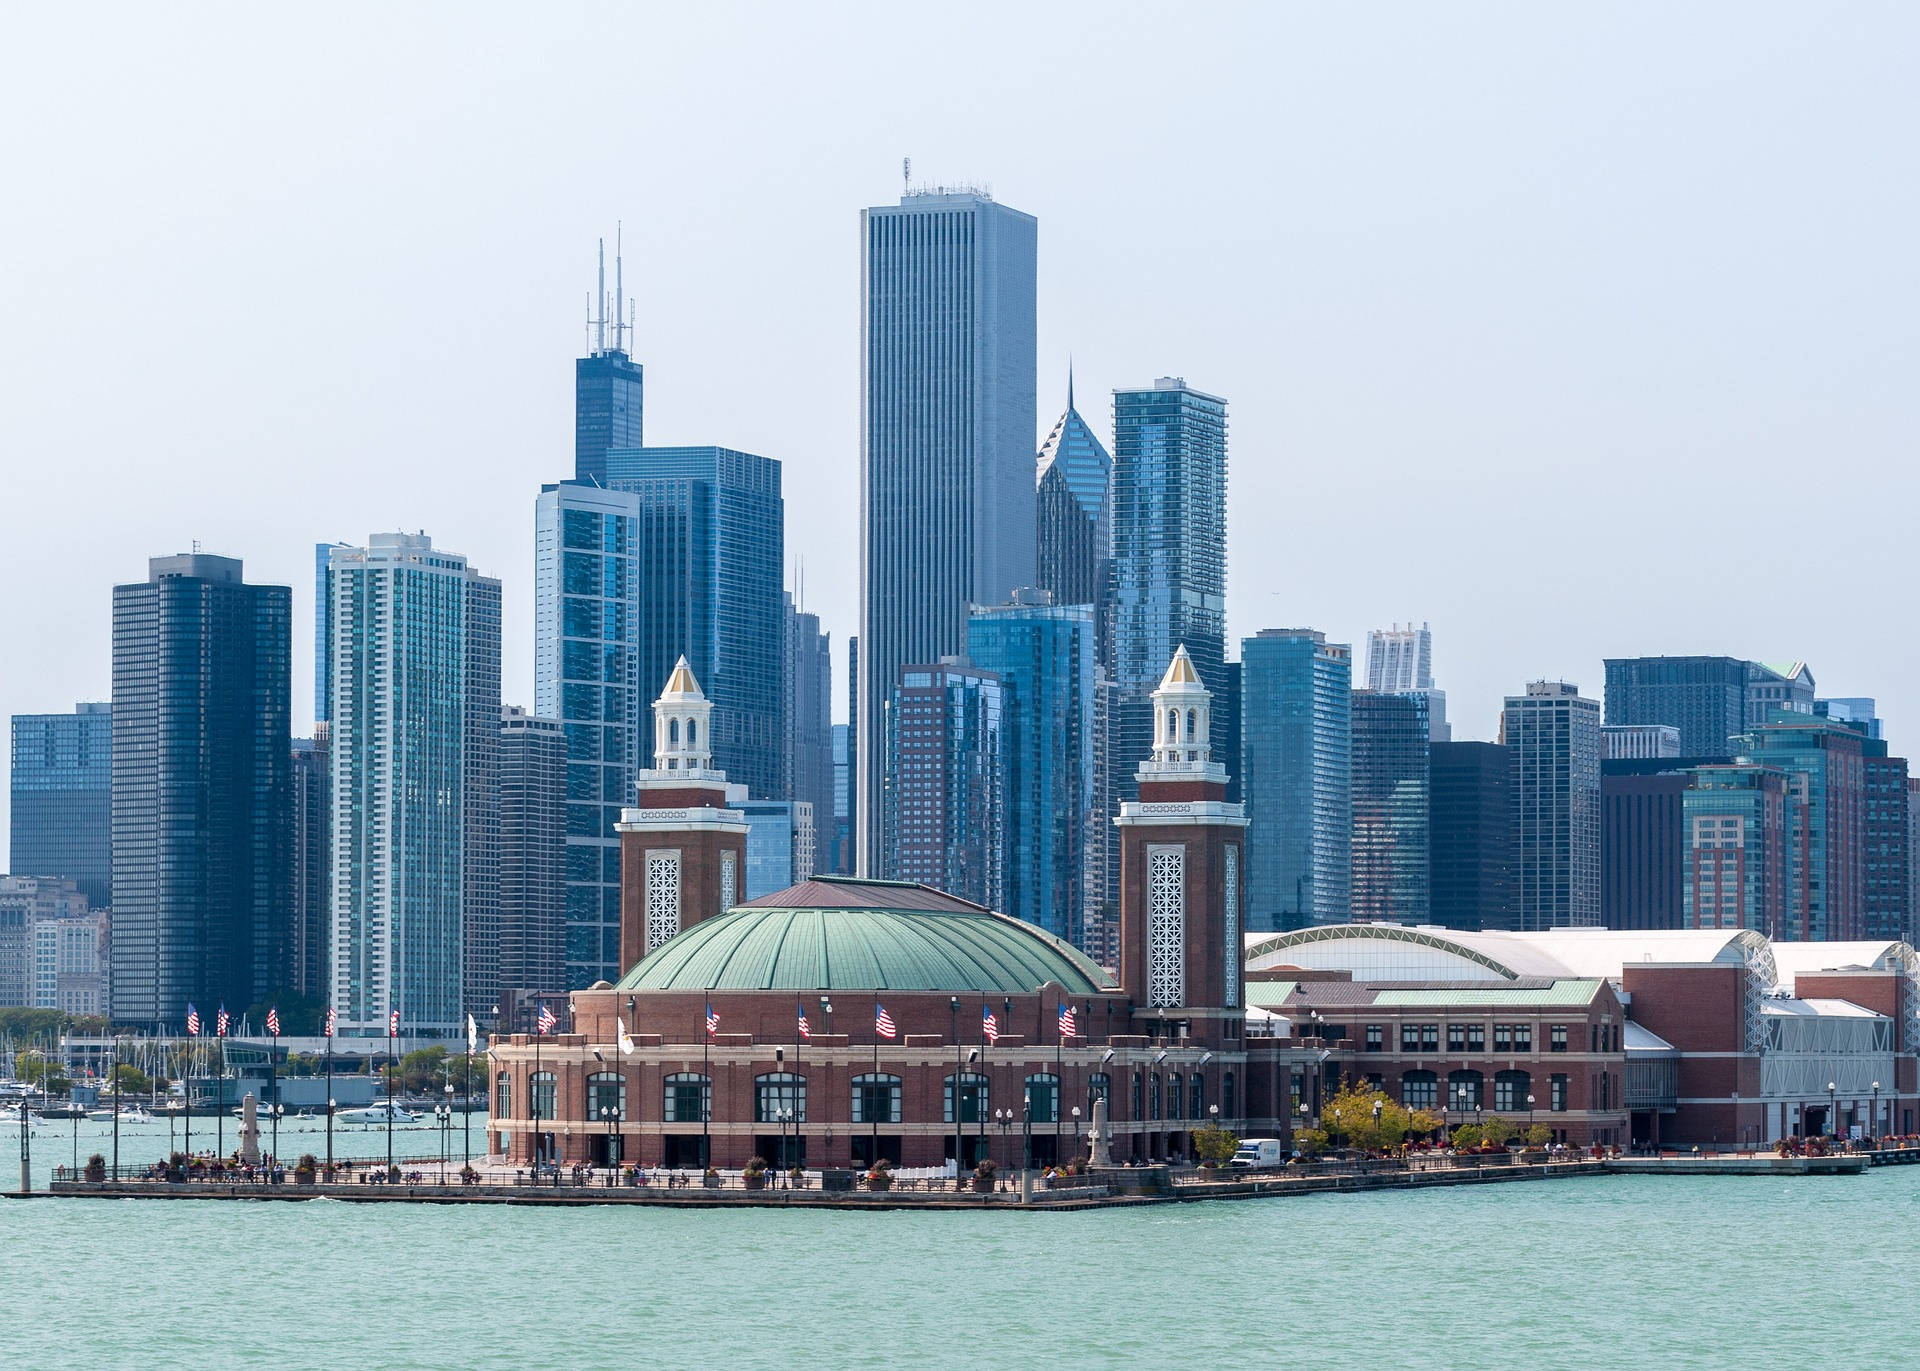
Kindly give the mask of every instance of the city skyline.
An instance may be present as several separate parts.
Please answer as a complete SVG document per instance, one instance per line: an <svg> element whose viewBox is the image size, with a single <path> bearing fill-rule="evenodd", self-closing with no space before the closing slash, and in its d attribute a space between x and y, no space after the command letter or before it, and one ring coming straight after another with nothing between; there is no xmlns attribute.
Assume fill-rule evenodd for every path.
<svg viewBox="0 0 1920 1371"><path fill-rule="evenodd" d="M1793 527L1784 509L1755 508L1747 533L1800 547L1804 576L1702 624L1655 580L1608 577L1598 539L1572 558L1553 518L1508 518L1505 553L1538 573L1495 605L1482 592L1488 566L1453 530L1498 519L1522 470L1544 505L1657 483L1673 502L1800 471L1814 452L1843 448L1857 477L1899 494L1913 420L1877 379L1905 344L1879 238L1912 222L1913 178L1888 174L1860 130L1890 126L1878 72L1899 44L1775 9L1747 9L1739 27L1681 15L1649 56L1646 23L1622 16L1528 20L1583 39L1521 76L1502 20L1409 16L1412 37L1361 67L1303 65L1294 84L1174 81L1179 100L1150 120L1104 92L1084 111L1109 124L1093 137L1061 100L946 100L939 79L882 73L899 118L872 129L855 116L866 95L822 90L792 130L768 125L806 68L837 70L871 50L850 20L782 33L783 58L752 57L757 91L677 150L647 136L686 103L691 78L664 67L621 119L491 137L536 113L537 82L461 133L435 125L416 147L394 148L378 133L442 105L453 82L612 35L557 16L550 31L512 36L475 17L476 62L452 62L423 19L395 26L419 81L347 112L315 97L369 60L327 37L273 77L272 121L210 142L197 132L226 106L200 91L156 101L138 125L87 109L24 151L29 190L84 162L104 172L37 222L0 229L35 275L10 290L4 346L10 445L19 453L80 448L108 471L101 535L134 553L97 576L34 531L0 555L10 585L51 563L71 572L0 607L0 637L26 644L38 666L0 680L0 711L54 714L107 694L106 587L196 539L294 594L294 679L312 675L303 549L342 530L427 527L503 577L506 699L532 698L532 589L524 547L524 483L564 476L575 359L588 355L596 240L624 231L625 291L639 300L625 347L647 371L650 442L718 441L788 463L793 559L808 564L809 605L843 644L854 629L853 505L857 367L852 228L860 206L887 200L907 153L919 179L979 175L1043 224L1038 351L1043 426L1071 353L1083 415L1110 442L1109 390L1169 370L1236 399L1229 641L1271 623L1314 623L1341 642L1409 614L1436 626L1458 738L1492 738L1501 698L1530 678L1571 679L1595 695L1606 655L1706 653L1819 662L1827 684L1878 697L1896 732L1912 711L1913 647L1871 632L1871 604L1842 585L1896 582L1899 550ZM97 43L90 80L142 100L177 37L137 16ZM106 318L144 354L114 406L89 405L65 366ZM1036 38L1092 42L1117 78L1158 69L1147 33L1066 13L1029 16ZM1211 199L1201 215L1141 198L1126 170L1173 148ZM1242 16L1252 48L1285 22L1292 52L1345 52L1359 35L1349 18ZM288 170L284 190L193 213L235 153ZM1198 135L1219 121L1278 129L1272 178L1237 175L1245 148ZM251 345L268 281L297 330L298 369ZM257 83L240 54L271 31L182 50L191 70ZM1145 261L1176 263L1194 287L1136 298L1111 286ZM55 498L62 464L9 461L10 487L26 502ZM965 71L989 50L984 32L934 53L937 71ZM1297 497L1329 513L1267 539L1265 517ZM1811 100L1779 109L1777 60L1790 49ZM663 52L732 20L658 19ZM147 234L102 207L129 187L146 197ZM1703 575L1714 553L1661 546L1674 575ZM830 154L798 157L802 129L848 129ZM67 99L31 72L6 99ZM383 212L348 224L328 206L375 198ZM1070 162L1039 155L1039 132L1072 142ZM1362 560L1343 509L1372 517ZM1844 305L1845 328L1779 328L1824 316ZM56 52L61 16L27 16ZM787 196L777 229L752 207ZM1515 193L1553 175L1563 197ZM1426 127L1409 132L1391 112L1418 108ZM1851 207L1813 221L1809 203Z"/></svg>

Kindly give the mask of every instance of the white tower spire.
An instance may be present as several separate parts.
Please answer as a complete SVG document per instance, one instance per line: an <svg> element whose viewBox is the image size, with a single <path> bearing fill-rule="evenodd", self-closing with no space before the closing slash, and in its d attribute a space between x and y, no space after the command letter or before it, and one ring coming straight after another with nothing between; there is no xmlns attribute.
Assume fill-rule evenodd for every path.
<svg viewBox="0 0 1920 1371"><path fill-rule="evenodd" d="M701 690L686 658L683 654L678 660L662 692L653 705L655 729L654 768L655 772L681 772L704 776L711 772L710 720L713 706Z"/></svg>

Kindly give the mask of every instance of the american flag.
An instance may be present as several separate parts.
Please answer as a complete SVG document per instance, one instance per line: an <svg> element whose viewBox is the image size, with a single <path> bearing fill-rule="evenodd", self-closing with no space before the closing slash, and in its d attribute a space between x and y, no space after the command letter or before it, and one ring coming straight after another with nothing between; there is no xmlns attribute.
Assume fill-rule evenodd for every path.
<svg viewBox="0 0 1920 1371"><path fill-rule="evenodd" d="M324 1036L331 1038L335 1034L336 1010L330 1006L325 1010L323 1028Z"/></svg>
<svg viewBox="0 0 1920 1371"><path fill-rule="evenodd" d="M218 1010L216 1024L216 1036L223 1037L227 1036L229 1025L229 1016L222 1003Z"/></svg>
<svg viewBox="0 0 1920 1371"><path fill-rule="evenodd" d="M1058 1031L1061 1037L1070 1037L1078 1035L1075 1012L1070 1003L1061 1003L1058 1012Z"/></svg>
<svg viewBox="0 0 1920 1371"><path fill-rule="evenodd" d="M875 1012L875 1030L877 1035L890 1040L896 1037L896 1026L894 1021L881 1004L876 1001Z"/></svg>
<svg viewBox="0 0 1920 1371"><path fill-rule="evenodd" d="M537 1031L541 1034L551 1033L557 1025L557 1018L549 1004L541 1003L537 1021Z"/></svg>
<svg viewBox="0 0 1920 1371"><path fill-rule="evenodd" d="M996 1017L989 1007L983 1004L983 1034L986 1041L989 1045L995 1044L1000 1033Z"/></svg>
<svg viewBox="0 0 1920 1371"><path fill-rule="evenodd" d="M400 1012L396 1007L389 1012L389 1037L397 1037L400 1020Z"/></svg>
<svg viewBox="0 0 1920 1371"><path fill-rule="evenodd" d="M187 1011L187 1017L186 1021L187 1031L190 1036L198 1036L201 1031L201 1022L195 1007L190 1002Z"/></svg>
<svg viewBox="0 0 1920 1371"><path fill-rule="evenodd" d="M810 1027L803 1003L797 1003L798 1019L798 1033L801 1038L810 1040Z"/></svg>
<svg viewBox="0 0 1920 1371"><path fill-rule="evenodd" d="M706 1032L711 1037L717 1035L720 1020L709 999L706 1003Z"/></svg>
<svg viewBox="0 0 1920 1371"><path fill-rule="evenodd" d="M276 1036L280 1033L280 1023L277 1012L277 1006L269 1008L266 1024L269 1034Z"/></svg>

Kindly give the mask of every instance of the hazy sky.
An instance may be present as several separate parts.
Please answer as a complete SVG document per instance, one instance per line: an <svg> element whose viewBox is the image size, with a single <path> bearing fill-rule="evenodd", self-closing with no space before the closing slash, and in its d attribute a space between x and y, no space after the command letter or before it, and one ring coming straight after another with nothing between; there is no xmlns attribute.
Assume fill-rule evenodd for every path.
<svg viewBox="0 0 1920 1371"><path fill-rule="evenodd" d="M1701 652L1809 660L1826 695L1877 695L1899 749L1919 723L1920 642L1908 605L1914 493L1920 10L1905 5L907 6L723 6L9 7L0 34L0 713L59 710L110 694L110 587L191 543L244 559L249 579L293 584L295 732L311 717L312 543L418 527L505 581L505 698L531 702L531 522L537 485L572 472L571 361L582 350L595 238L623 219L651 442L732 444L785 462L789 548L841 654L856 613L858 209L897 197L903 155L922 179L978 181L1040 221L1040 427L1057 417L1072 354L1082 412L1106 433L1109 390L1175 373L1231 402L1229 632L1307 623L1358 646L1369 626L1428 619L1459 737L1491 737L1502 696L1545 674L1600 691L1604 655Z"/></svg>

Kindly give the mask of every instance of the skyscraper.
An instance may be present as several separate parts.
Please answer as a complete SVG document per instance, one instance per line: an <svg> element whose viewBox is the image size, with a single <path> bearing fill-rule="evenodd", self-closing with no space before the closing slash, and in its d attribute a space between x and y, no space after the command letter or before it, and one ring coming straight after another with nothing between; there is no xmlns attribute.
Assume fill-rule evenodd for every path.
<svg viewBox="0 0 1920 1371"><path fill-rule="evenodd" d="M1670 725L1678 729L1678 756L1732 758L1747 724L1748 662L1726 656L1609 658L1605 663L1605 723L1610 726L1639 725Z"/></svg>
<svg viewBox="0 0 1920 1371"><path fill-rule="evenodd" d="M1002 693L1001 756L1005 783L1002 911L1037 925L1078 945L1084 944L1089 914L1087 869L1095 848L1106 840L1094 811L1095 615L1090 604L1056 605L1042 591L1017 593L1013 605L974 608L968 624L967 656L972 665L999 676Z"/></svg>
<svg viewBox="0 0 1920 1371"><path fill-rule="evenodd" d="M543 486L535 505L535 715L561 721L568 755L566 834L566 927L563 973L540 990L577 989L620 977L621 847L616 829L623 807L632 803L635 775L647 758L645 702L640 681L637 645L640 635L638 572L641 503L638 495L575 483Z"/></svg>
<svg viewBox="0 0 1920 1371"><path fill-rule="evenodd" d="M1781 722L1758 727L1748 737L1747 760L1787 773L1788 858L1785 937L1797 941L1853 941L1865 937L1865 863L1866 775L1862 735L1853 728L1809 715L1804 722Z"/></svg>
<svg viewBox="0 0 1920 1371"><path fill-rule="evenodd" d="M683 654L714 707L712 746L715 766L757 798L778 798L784 791L786 732L784 670L784 510L779 462L719 447L665 447L611 451L606 458L606 486L639 496L634 590L639 612L636 654L640 682L666 680Z"/></svg>
<svg viewBox="0 0 1920 1371"><path fill-rule="evenodd" d="M366 548L335 548L329 570L333 623L330 758L333 831L331 1003L343 1036L383 1036L396 1009L407 1032L449 1037L463 1035L465 1014L490 1012L500 989L499 896L500 583L475 572L462 556L435 548L427 535L374 534Z"/></svg>
<svg viewBox="0 0 1920 1371"><path fill-rule="evenodd" d="M819 851L824 853L831 836L834 809L833 736L831 718L831 636L821 631L819 616L799 609L790 593L785 597L783 620L783 668L785 741L781 798L809 804L818 834ZM817 861L809 870L827 867L825 861Z"/></svg>
<svg viewBox="0 0 1920 1371"><path fill-rule="evenodd" d="M1114 391L1114 679L1124 689L1151 692L1175 651L1184 644L1209 691L1219 693L1225 650L1227 433L1225 400L1188 387L1184 379L1163 377L1147 388ZM1125 756L1146 755L1151 735L1122 748Z"/></svg>
<svg viewBox="0 0 1920 1371"><path fill-rule="evenodd" d="M313 738L292 740L292 836L284 988L316 1005L324 1004L330 990L331 884L330 724L316 721ZM304 1024L300 1031L314 1031L315 1025Z"/></svg>
<svg viewBox="0 0 1920 1371"><path fill-rule="evenodd" d="M1054 605L1104 605L1113 537L1112 502L1113 461L1107 450L1074 407L1073 386L1070 375L1066 409L1041 447L1036 462L1036 587L1051 592ZM1107 654L1104 644L1099 654L1104 662Z"/></svg>
<svg viewBox="0 0 1920 1371"><path fill-rule="evenodd" d="M196 553L150 559L148 581L114 587L112 1015L118 1020L179 1028L188 1004L239 1011L273 992L281 963L291 842L290 589L244 583L240 560Z"/></svg>
<svg viewBox="0 0 1920 1371"><path fill-rule="evenodd" d="M1435 686L1432 671L1432 637L1430 627L1424 622L1416 630L1411 623L1404 627L1396 623L1388 630L1371 630L1368 635L1367 688L1376 692L1398 694L1419 694L1425 697L1432 742L1447 741L1452 735L1447 721L1445 692Z"/></svg>
<svg viewBox="0 0 1920 1371"><path fill-rule="evenodd" d="M886 713L888 853L884 878L920 882L997 910L1004 906L1005 766L1003 755L1004 692L996 673L948 663L904 667Z"/></svg>
<svg viewBox="0 0 1920 1371"><path fill-rule="evenodd" d="M1264 630L1241 643L1241 763L1247 816L1247 900L1249 933L1347 921L1351 912L1353 811L1351 785L1351 653L1349 645L1328 643L1323 632L1305 628Z"/></svg>
<svg viewBox="0 0 1920 1371"><path fill-rule="evenodd" d="M1785 937L1788 858L1787 777L1773 768L1744 764L1708 764L1689 769L1681 798L1683 862L1680 927L1703 929L1730 928L1755 930L1771 939Z"/></svg>
<svg viewBox="0 0 1920 1371"><path fill-rule="evenodd" d="M1457 931L1516 928L1513 847L1516 811L1512 756L1508 748L1494 742L1450 741L1431 743L1431 919L1437 925Z"/></svg>
<svg viewBox="0 0 1920 1371"><path fill-rule="evenodd" d="M1423 694L1357 690L1352 693L1352 880L1351 915L1357 919L1422 924L1430 921L1430 729L1427 713L1429 698Z"/></svg>
<svg viewBox="0 0 1920 1371"><path fill-rule="evenodd" d="M851 874L853 859L849 803L853 787L850 747L850 725L835 723L832 727L834 794L833 808L828 823L817 825L821 835L820 844L823 860L820 869L827 874Z"/></svg>
<svg viewBox="0 0 1920 1371"><path fill-rule="evenodd" d="M615 449L640 448L643 444L643 367L631 360L627 348L632 325L627 320L623 291L622 258L617 245L615 291L610 299L606 289L603 239L600 252L597 318L589 321L595 335L588 357L576 359L576 434L575 481L604 485L606 475L605 454ZM612 340L608 341L609 305L612 311Z"/></svg>
<svg viewBox="0 0 1920 1371"><path fill-rule="evenodd" d="M10 847L12 871L22 875L57 876L73 880L95 909L111 905L111 845L112 733L111 704L83 701L70 714L16 715L12 720Z"/></svg>
<svg viewBox="0 0 1920 1371"><path fill-rule="evenodd" d="M963 651L969 605L1003 603L1015 588L1035 584L1034 438L1035 418L1037 221L978 191L940 189L906 193L898 204L862 211L862 293L860 652L856 715L858 862L861 873L876 874L885 866L886 706L904 666L938 662Z"/></svg>
<svg viewBox="0 0 1920 1371"><path fill-rule="evenodd" d="M1518 928L1523 931L1598 926L1601 921L1600 837L1600 703L1580 696L1576 684L1542 681L1529 683L1524 696L1506 698L1499 740L1513 750L1517 801L1515 841Z"/></svg>
<svg viewBox="0 0 1920 1371"><path fill-rule="evenodd" d="M500 806L500 968L502 1020L512 1022L513 1008L526 993L560 989L566 976L567 820L568 750L561 722L536 716L517 706L504 706L500 714L499 802Z"/></svg>

